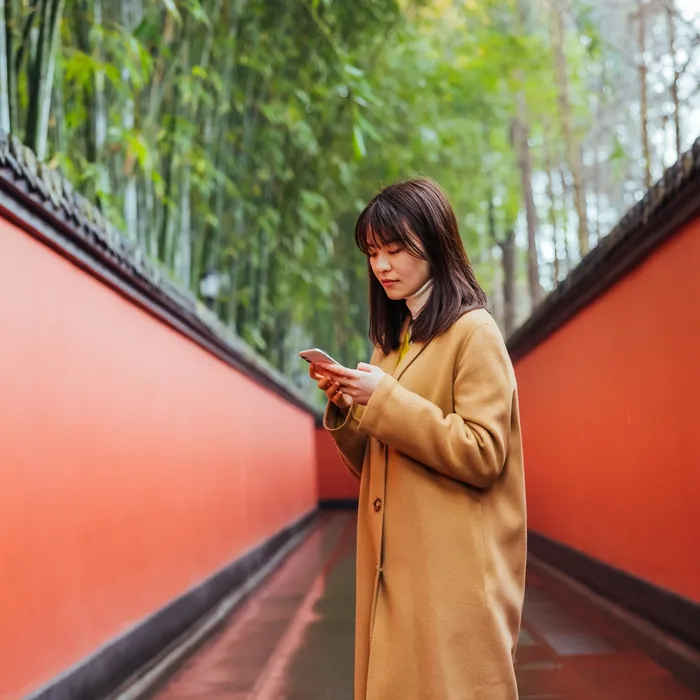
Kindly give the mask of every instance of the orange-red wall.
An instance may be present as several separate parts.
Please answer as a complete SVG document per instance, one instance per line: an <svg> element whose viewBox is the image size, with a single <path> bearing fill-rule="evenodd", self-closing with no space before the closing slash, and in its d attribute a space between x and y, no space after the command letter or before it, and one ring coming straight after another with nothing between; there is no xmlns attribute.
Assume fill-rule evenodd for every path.
<svg viewBox="0 0 700 700"><path fill-rule="evenodd" d="M359 493L359 480L351 475L340 459L337 449L333 440L322 426L316 429L317 477L317 488L320 501L331 502L340 502L357 500Z"/></svg>
<svg viewBox="0 0 700 700"><path fill-rule="evenodd" d="M0 698L13 700L44 684L317 505L314 418L266 390L144 312L10 224L0 220L0 569Z"/></svg>
<svg viewBox="0 0 700 700"><path fill-rule="evenodd" d="M662 246L638 268L515 365L520 389L525 449L530 528L658 586L700 603L700 272L700 221L696 221Z"/></svg>

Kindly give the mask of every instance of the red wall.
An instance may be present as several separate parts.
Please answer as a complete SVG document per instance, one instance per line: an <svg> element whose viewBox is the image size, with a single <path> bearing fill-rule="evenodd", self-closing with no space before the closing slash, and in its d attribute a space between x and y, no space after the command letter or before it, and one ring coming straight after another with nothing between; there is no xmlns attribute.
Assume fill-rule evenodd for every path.
<svg viewBox="0 0 700 700"><path fill-rule="evenodd" d="M357 500L359 493L359 480L351 475L340 459L335 443L328 433L322 426L316 429L317 477L317 487L319 500L327 502L340 501L352 501Z"/></svg>
<svg viewBox="0 0 700 700"><path fill-rule="evenodd" d="M700 272L700 220L690 225L660 248L647 261L515 365L519 382L525 447L530 528L668 590L700 603L700 442Z"/></svg>
<svg viewBox="0 0 700 700"><path fill-rule="evenodd" d="M314 418L266 390L144 312L10 224L0 220L0 512L0 558L3 575L0 599L0 698L14 700L45 683L241 555L245 551L314 508L317 501Z"/></svg>

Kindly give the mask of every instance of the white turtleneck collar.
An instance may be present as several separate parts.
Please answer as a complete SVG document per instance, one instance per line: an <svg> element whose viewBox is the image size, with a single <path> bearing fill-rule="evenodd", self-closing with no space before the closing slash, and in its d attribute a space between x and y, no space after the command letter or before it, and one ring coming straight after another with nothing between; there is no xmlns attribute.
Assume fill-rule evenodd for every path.
<svg viewBox="0 0 700 700"><path fill-rule="evenodd" d="M413 319L415 319L429 298L432 290L433 282L431 277L417 292L406 298L405 301Z"/></svg>

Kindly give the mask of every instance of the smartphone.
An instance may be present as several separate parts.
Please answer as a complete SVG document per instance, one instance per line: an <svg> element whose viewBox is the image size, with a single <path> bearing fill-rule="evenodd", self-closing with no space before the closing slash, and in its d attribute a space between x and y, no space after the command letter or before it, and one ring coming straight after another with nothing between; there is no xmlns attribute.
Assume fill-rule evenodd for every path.
<svg viewBox="0 0 700 700"><path fill-rule="evenodd" d="M322 349L314 348L308 350L300 351L299 356L306 361L311 364L319 362L325 362L340 365L340 363L338 362L325 352Z"/></svg>

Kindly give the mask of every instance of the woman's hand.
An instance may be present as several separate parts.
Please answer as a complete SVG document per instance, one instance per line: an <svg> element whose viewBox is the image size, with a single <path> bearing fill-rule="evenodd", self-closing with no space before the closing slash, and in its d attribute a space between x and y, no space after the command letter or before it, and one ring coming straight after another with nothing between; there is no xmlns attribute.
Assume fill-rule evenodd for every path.
<svg viewBox="0 0 700 700"><path fill-rule="evenodd" d="M317 373L316 364L310 364L309 374L311 378L318 382L318 388L325 392L329 400L338 407L341 412L345 415L352 404L352 399L340 390L338 381Z"/></svg>
<svg viewBox="0 0 700 700"><path fill-rule="evenodd" d="M367 405L377 386L386 373L378 367L365 363L359 363L356 370L352 370L329 363L318 363L318 368L330 377L334 384L337 384L340 391L351 398L354 402L360 405Z"/></svg>

